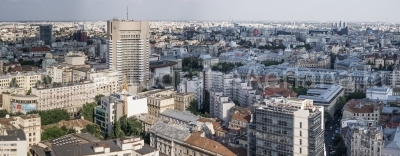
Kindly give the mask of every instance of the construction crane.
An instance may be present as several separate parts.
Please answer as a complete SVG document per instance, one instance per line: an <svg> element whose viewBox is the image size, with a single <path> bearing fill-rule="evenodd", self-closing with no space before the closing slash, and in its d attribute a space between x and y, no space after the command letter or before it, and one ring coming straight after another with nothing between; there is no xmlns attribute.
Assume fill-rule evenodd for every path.
<svg viewBox="0 0 400 156"><path fill-rule="evenodd" d="M124 80L123 90L125 90L124 94L123 92L124 96L124 104L123 108L124 106L123 111L124 111L123 114L126 115L127 115L127 103L128 89L128 84L126 76L126 75L125 73L123 78Z"/></svg>

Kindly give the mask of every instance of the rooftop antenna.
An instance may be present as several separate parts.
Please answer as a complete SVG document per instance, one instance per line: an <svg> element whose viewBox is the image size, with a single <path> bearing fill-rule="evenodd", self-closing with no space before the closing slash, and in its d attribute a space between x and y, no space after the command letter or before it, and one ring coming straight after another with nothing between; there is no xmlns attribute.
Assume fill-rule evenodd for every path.
<svg viewBox="0 0 400 156"><path fill-rule="evenodd" d="M128 19L128 6L127 8L127 21Z"/></svg>

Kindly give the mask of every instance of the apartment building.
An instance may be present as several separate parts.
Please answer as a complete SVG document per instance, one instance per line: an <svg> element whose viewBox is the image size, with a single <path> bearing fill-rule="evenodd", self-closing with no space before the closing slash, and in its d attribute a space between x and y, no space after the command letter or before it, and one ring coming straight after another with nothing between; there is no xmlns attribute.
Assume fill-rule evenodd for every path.
<svg viewBox="0 0 400 156"><path fill-rule="evenodd" d="M35 114L30 114L28 115L23 115L11 117L8 115L4 118L0 118L0 127L4 130L20 130L23 132L26 143L23 147L30 147L31 145L39 143L41 140L41 119L39 115Z"/></svg>
<svg viewBox="0 0 400 156"><path fill-rule="evenodd" d="M123 82L123 75L126 75L128 82L134 84L141 84L147 88L147 82L149 79L149 57L150 53L149 42L150 32L149 21L144 21L122 20L112 19L114 20L107 21L107 31L108 53L106 56L107 63L109 68L110 69L118 71L119 75L119 82Z"/></svg>
<svg viewBox="0 0 400 156"><path fill-rule="evenodd" d="M216 90L221 90L225 96L227 96L232 99L233 99L233 84L234 78L233 74L228 74L217 71L211 71L211 69L207 67L206 71L203 72L204 76L204 89L208 90L209 91L213 89Z"/></svg>
<svg viewBox="0 0 400 156"><path fill-rule="evenodd" d="M325 155L324 140L324 108L319 106L313 106L313 100L292 98L288 99L283 99L280 100L276 99L266 104L266 106L261 106L253 110L253 121L249 124L248 135L249 146L248 151L248 156L263 155L304 155L323 156Z"/></svg>
<svg viewBox="0 0 400 156"><path fill-rule="evenodd" d="M210 93L210 113L211 117L219 118L225 122L229 122L228 119L229 110L233 107L235 106L235 105L232 100L229 99L229 97L223 95L223 92L215 91L216 90L211 90Z"/></svg>
<svg viewBox="0 0 400 156"><path fill-rule="evenodd" d="M87 81L80 84L66 86L54 87L50 87L40 86L32 88L32 94L39 97L37 108L37 110L48 110L52 109L59 108L65 109L72 115L76 113L81 109L84 104L94 102L94 97L103 91L97 89L96 84Z"/></svg>
<svg viewBox="0 0 400 156"><path fill-rule="evenodd" d="M175 92L171 90L154 90L152 91L144 92L138 94L145 97L147 97L148 111L149 114L153 116L158 118L160 113L165 110L168 109L175 109L175 99L173 96L173 95Z"/></svg>
<svg viewBox="0 0 400 156"><path fill-rule="evenodd" d="M177 86L177 92L180 93L195 93L196 99L198 103L198 109L202 109L202 105L204 100L204 95L203 97L204 91L204 85L203 78L201 77L194 77L191 79L183 79L181 83Z"/></svg>
<svg viewBox="0 0 400 156"><path fill-rule="evenodd" d="M101 105L94 108L94 122L100 126L102 133L106 134L110 134L112 131L114 122L120 119L123 115L127 115L127 117L135 116L141 114L148 113L147 98L137 95L133 95L127 94L121 93L123 94L111 94L110 96L106 96L101 98ZM124 108L125 101L126 99L127 108Z"/></svg>
<svg viewBox="0 0 400 156"><path fill-rule="evenodd" d="M261 97L257 92L248 82L244 82L239 79L235 79L233 82L233 96L232 100L237 101L240 106L242 107L246 107L251 106L255 103L257 103L260 101Z"/></svg>
<svg viewBox="0 0 400 156"><path fill-rule="evenodd" d="M28 91L30 88L35 86L37 82L42 80L42 75L39 73L31 72L23 73L19 73L19 72L15 74L8 74L0 76L0 87L5 87L9 86L11 81L15 78L17 83L18 87L21 87L25 89L25 91Z"/></svg>
<svg viewBox="0 0 400 156"><path fill-rule="evenodd" d="M379 156L384 155L381 153L383 150L384 145L385 147L385 142L382 127L378 126L373 122L375 121L369 121L361 119L362 120L358 120L352 124L349 124L349 125L345 132L345 137L344 137L346 148L347 146L347 154L350 155L360 155Z"/></svg>
<svg viewBox="0 0 400 156"><path fill-rule="evenodd" d="M173 95L174 99L175 109L181 111L185 111L189 108L190 104L194 99L195 101L195 93L174 93Z"/></svg>
<svg viewBox="0 0 400 156"><path fill-rule="evenodd" d="M371 120L375 121L375 124L378 124L380 120L383 107L383 103L371 101L367 99L362 99L358 100L352 99L345 104L343 114L343 119L348 118L346 119L351 119L362 118L366 120Z"/></svg>

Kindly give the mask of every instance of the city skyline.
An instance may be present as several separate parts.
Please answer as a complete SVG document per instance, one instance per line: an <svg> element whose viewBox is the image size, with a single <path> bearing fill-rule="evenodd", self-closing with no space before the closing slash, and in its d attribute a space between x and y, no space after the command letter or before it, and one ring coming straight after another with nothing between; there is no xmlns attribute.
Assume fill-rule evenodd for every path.
<svg viewBox="0 0 400 156"><path fill-rule="evenodd" d="M351 1L339 0L331 0L321 3L315 0L299 1L281 0L283 1L257 0L246 1L232 0L204 0L202 1L196 0L100 0L96 1L92 0L74 0L70 1L50 0L5 0L0 8L0 21L63 21L106 20L114 18L122 19L126 19L126 7L129 7L129 19L142 20L169 20L173 21L188 20L204 21L217 20L227 20L231 17L235 21L336 21L361 22L400 22L395 15L400 12L395 8L400 2L392 0L379 1L383 4L391 4L384 7L377 7L376 1L369 1L355 0Z"/></svg>

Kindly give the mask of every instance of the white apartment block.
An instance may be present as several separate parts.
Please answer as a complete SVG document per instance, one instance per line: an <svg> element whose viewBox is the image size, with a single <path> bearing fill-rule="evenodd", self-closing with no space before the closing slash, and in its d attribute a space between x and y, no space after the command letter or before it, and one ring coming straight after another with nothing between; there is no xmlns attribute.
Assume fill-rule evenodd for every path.
<svg viewBox="0 0 400 156"><path fill-rule="evenodd" d="M0 76L0 87L4 87L9 86L13 78L15 78L18 85L18 86L24 88L26 92L27 91L32 87L34 87L36 83L37 82L42 80L42 75L39 73L31 72L26 73L8 74Z"/></svg>
<svg viewBox="0 0 400 156"><path fill-rule="evenodd" d="M202 77L194 77L191 79L183 79L181 83L177 86L177 89L178 93L195 93L196 95L196 99L198 103L198 109L201 109L204 99L203 95L204 93L204 88L203 84L204 84Z"/></svg>
<svg viewBox="0 0 400 156"><path fill-rule="evenodd" d="M37 110L49 110L53 109L58 108L66 109L71 115L78 112L82 107L85 103L89 103L94 102L94 97L100 93L98 92L104 92L97 89L96 83L84 82L85 83L75 85L56 87L47 87L39 86L32 89L32 94L39 97L37 108Z"/></svg>
<svg viewBox="0 0 400 156"><path fill-rule="evenodd" d="M246 107L251 106L255 103L259 102L261 100L261 96L258 94L257 94L255 89L253 89L248 82L243 82L239 79L235 79L233 87L233 99L231 100L237 101L240 106L242 107Z"/></svg>
<svg viewBox="0 0 400 156"><path fill-rule="evenodd" d="M233 74L227 74L217 71L211 71L211 69L209 67L204 73L205 80L204 85L206 90L213 90L211 89L217 90L221 90L225 96L227 96L232 99L233 97L233 81L234 79Z"/></svg>
<svg viewBox="0 0 400 156"><path fill-rule="evenodd" d="M228 113L231 108L236 105L226 96L223 96L223 92L220 92L212 90L210 92L210 113L211 117L215 117L220 119L224 121L225 122L229 122L228 119Z"/></svg>
<svg viewBox="0 0 400 156"><path fill-rule="evenodd" d="M96 107L94 111L94 122L100 126L103 133L110 134L113 129L113 125L114 121L119 120L124 114L125 110L127 117L136 116L142 114L148 114L147 98L138 95L122 94L111 94L113 95L102 97L101 100L101 105ZM126 99L127 107L124 111L124 105Z"/></svg>
<svg viewBox="0 0 400 156"><path fill-rule="evenodd" d="M118 20L114 19L107 22L107 31L108 53L106 56L107 63L109 68L110 69L118 71L119 75L119 82L123 82L123 75L127 75L126 76L129 83L141 84L147 87L147 82L150 76L149 71L149 57L150 53L149 42L150 32L149 21Z"/></svg>

